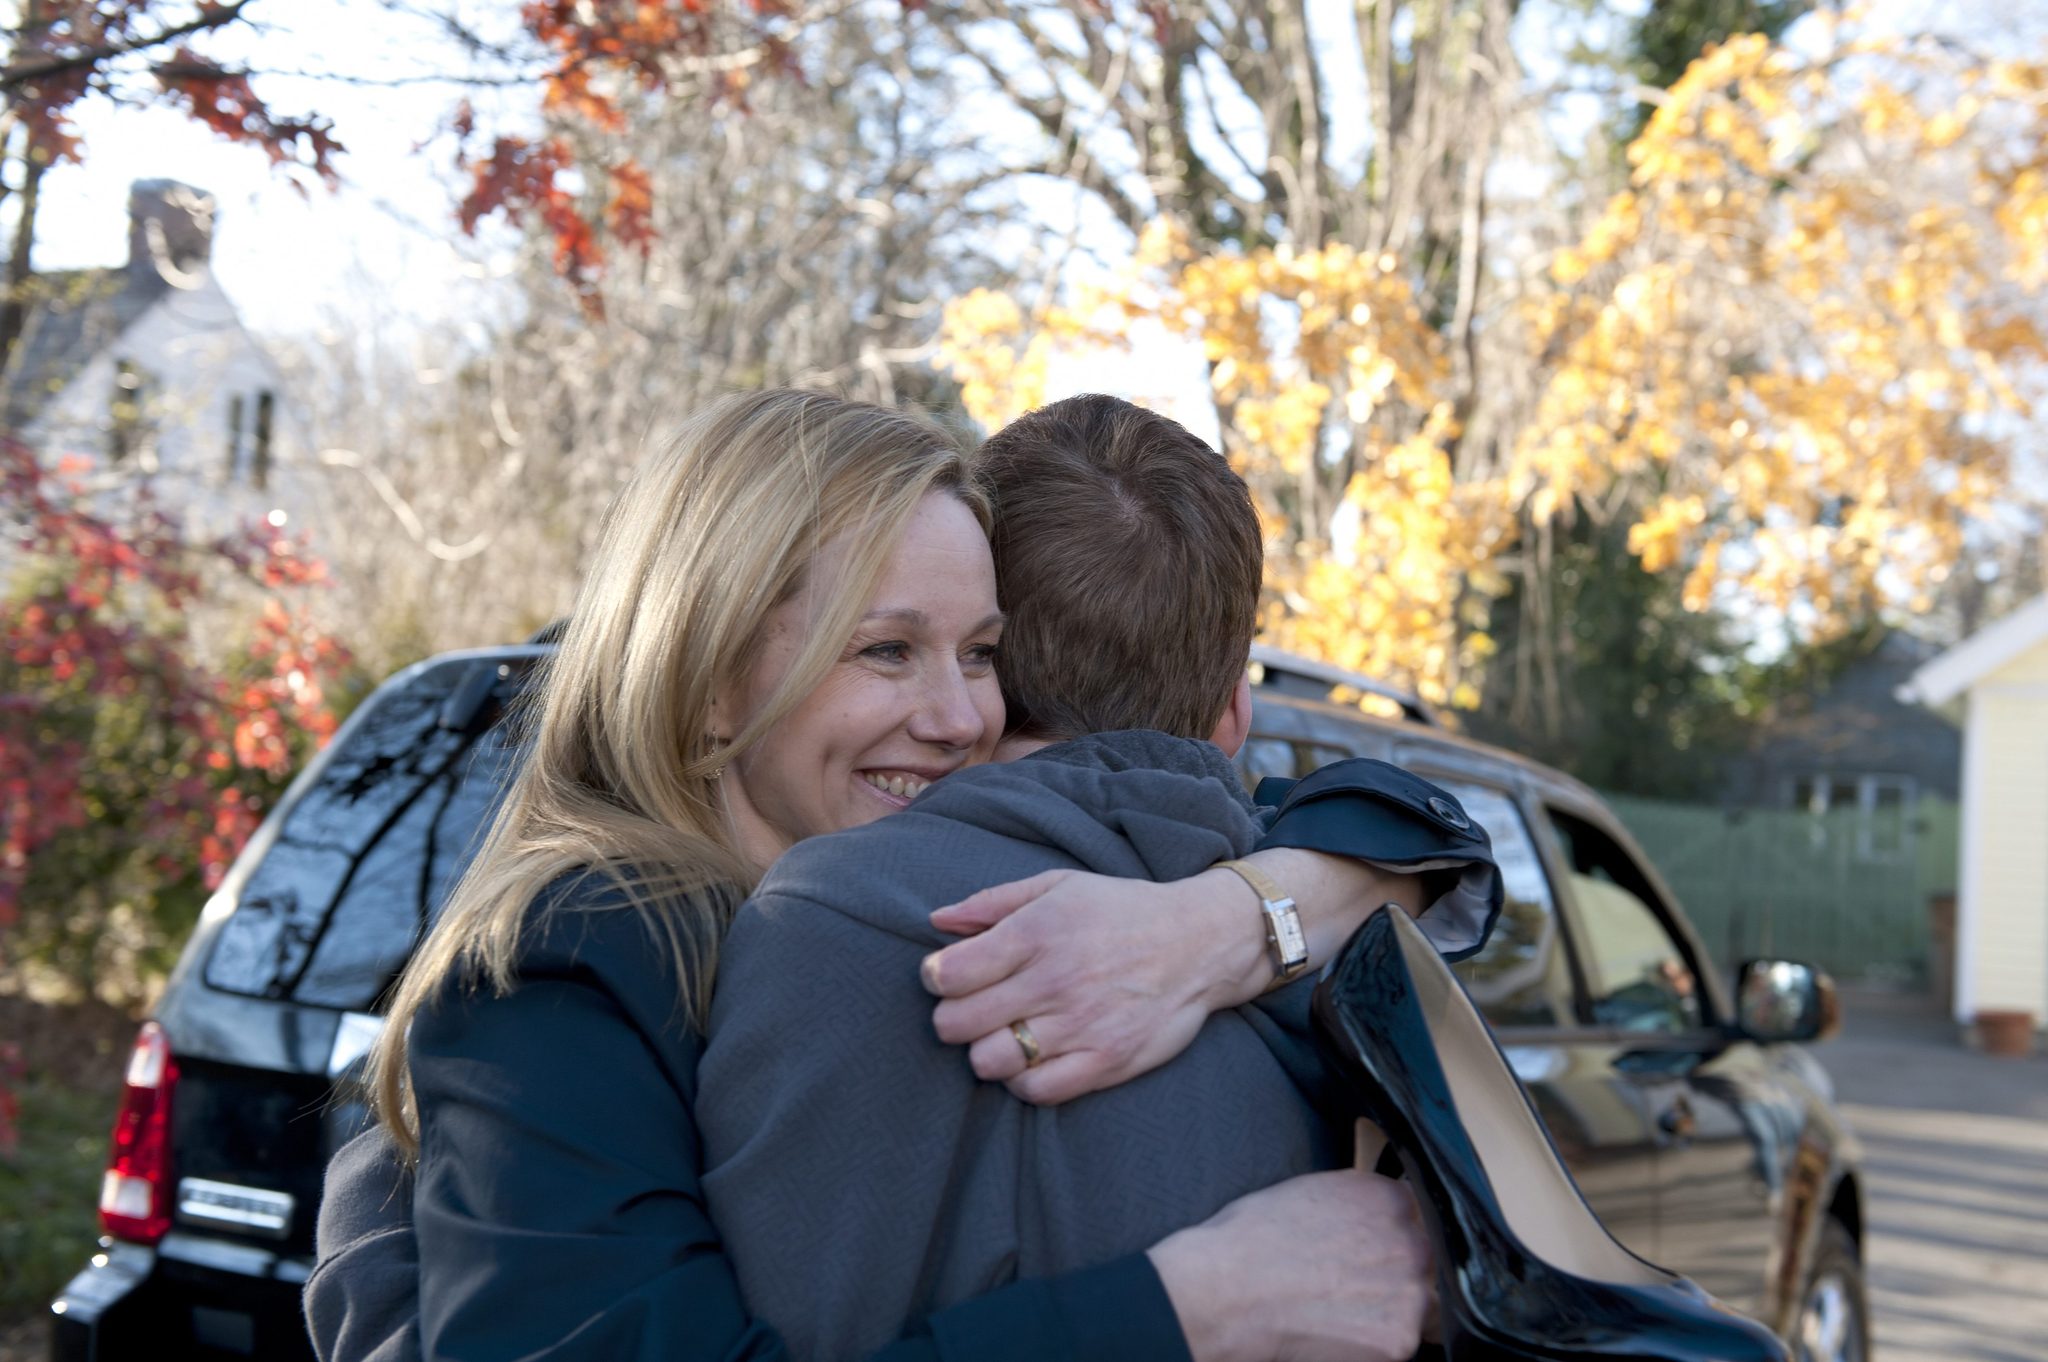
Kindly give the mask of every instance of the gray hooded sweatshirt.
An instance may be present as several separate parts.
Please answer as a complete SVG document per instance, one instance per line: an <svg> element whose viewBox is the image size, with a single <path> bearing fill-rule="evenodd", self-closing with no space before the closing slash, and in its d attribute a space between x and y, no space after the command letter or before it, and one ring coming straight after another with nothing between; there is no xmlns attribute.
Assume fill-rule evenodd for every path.
<svg viewBox="0 0 2048 1362"><path fill-rule="evenodd" d="M1307 1030L1308 978L1208 1023L1184 1054L1120 1088L1037 1109L974 1077L964 1051L936 1039L918 963L952 939L931 927L928 914L979 889L1060 867L1161 881L1184 877L1252 849L1263 829L1229 762L1212 746L1129 731L1090 737L949 776L899 815L804 842L783 855L739 914L723 947L696 1112L704 1137L706 1195L750 1306L803 1357L854 1358L896 1336L907 1320L1019 1278L1059 1273L1143 1249L1246 1193L1338 1161L1340 1143L1311 1100L1324 1081Z"/></svg>

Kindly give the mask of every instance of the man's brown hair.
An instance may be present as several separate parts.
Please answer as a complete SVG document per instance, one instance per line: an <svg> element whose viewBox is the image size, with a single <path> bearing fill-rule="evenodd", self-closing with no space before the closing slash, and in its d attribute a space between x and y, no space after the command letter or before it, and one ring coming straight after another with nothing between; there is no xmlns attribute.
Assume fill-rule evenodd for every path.
<svg viewBox="0 0 2048 1362"><path fill-rule="evenodd" d="M1095 732L1142 728L1200 740L1211 737L1247 664L1262 578L1262 531L1248 489L1222 456L1175 421L1117 398L1092 393L1056 402L1011 422L985 442L978 461L997 502L993 552L1007 618L998 668L1012 732L1058 741Z"/></svg>

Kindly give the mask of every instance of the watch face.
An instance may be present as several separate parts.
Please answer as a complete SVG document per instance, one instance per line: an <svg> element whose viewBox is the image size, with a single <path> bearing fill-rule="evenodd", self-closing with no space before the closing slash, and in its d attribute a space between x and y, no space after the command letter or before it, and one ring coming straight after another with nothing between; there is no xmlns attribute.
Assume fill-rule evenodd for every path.
<svg viewBox="0 0 2048 1362"><path fill-rule="evenodd" d="M1306 962L1308 954L1304 932L1298 912L1291 898L1277 903L1269 902L1265 904L1272 935L1272 942L1280 967L1284 971L1297 969Z"/></svg>
<svg viewBox="0 0 2048 1362"><path fill-rule="evenodd" d="M1305 937L1298 916L1290 911L1282 916L1280 939L1283 956L1291 967L1306 960L1307 952Z"/></svg>

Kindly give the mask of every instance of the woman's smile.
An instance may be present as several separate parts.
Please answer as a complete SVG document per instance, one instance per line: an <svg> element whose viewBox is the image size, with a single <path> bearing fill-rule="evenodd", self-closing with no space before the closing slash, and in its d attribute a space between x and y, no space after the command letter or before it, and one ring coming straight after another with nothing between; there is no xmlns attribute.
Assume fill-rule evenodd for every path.
<svg viewBox="0 0 2048 1362"><path fill-rule="evenodd" d="M902 771L864 770L857 773L864 782L894 808L905 807L946 772L928 775Z"/></svg>

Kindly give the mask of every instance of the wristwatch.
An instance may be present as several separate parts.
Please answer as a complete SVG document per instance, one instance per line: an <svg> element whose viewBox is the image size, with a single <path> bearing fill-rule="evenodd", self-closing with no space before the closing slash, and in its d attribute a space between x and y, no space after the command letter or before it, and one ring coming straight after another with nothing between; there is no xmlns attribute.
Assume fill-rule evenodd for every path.
<svg viewBox="0 0 2048 1362"><path fill-rule="evenodd" d="M1309 957L1305 934L1295 901L1268 875L1248 861L1233 859L1219 862L1217 867L1231 870L1246 882L1260 898L1267 939L1275 970L1274 988L1296 978L1306 970Z"/></svg>

